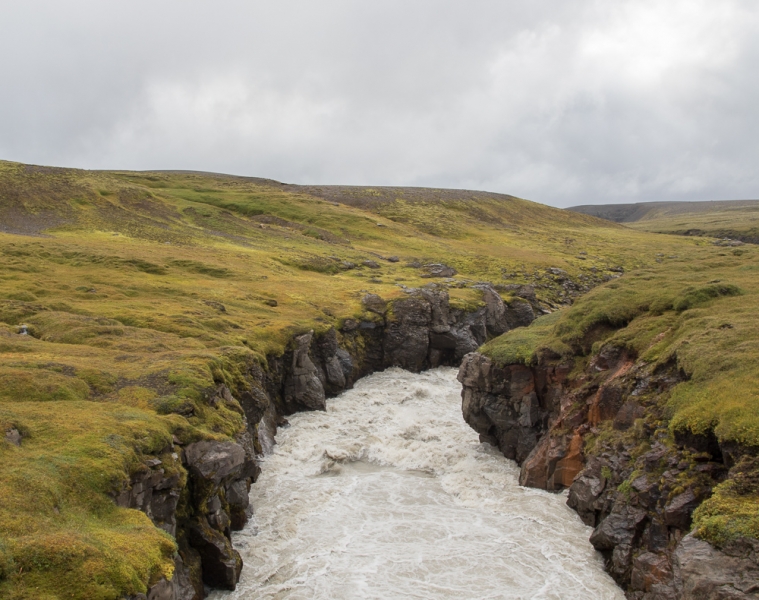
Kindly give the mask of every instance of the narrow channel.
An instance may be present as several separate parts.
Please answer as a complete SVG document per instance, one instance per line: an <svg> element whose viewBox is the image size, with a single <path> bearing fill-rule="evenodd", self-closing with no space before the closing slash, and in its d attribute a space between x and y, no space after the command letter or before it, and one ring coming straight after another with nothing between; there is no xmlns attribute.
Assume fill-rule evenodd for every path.
<svg viewBox="0 0 759 600"><path fill-rule="evenodd" d="M215 592L213 599L490 599L623 600L625 596L603 569L602 560L587 541L591 531L564 503L567 497L518 486L518 467L487 444L482 444L460 415L460 388L455 369L443 368L416 374L393 368L360 380L353 389L328 402L327 411L294 414L290 426L279 431L275 452L264 459L262 475L250 491L255 513L246 529L233 538L246 563L236 592Z"/></svg>

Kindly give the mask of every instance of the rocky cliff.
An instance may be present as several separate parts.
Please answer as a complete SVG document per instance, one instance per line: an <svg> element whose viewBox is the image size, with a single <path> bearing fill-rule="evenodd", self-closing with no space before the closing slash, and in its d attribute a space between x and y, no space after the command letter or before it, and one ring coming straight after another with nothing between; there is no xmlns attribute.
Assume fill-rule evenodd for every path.
<svg viewBox="0 0 759 600"><path fill-rule="evenodd" d="M347 389L361 376L395 365L414 372L443 365L458 365L464 356L477 349L489 337L499 335L514 327L528 325L535 317L530 302L518 298L507 305L490 285L481 285L483 304L471 310L452 308L446 290L433 284L423 289L407 289L404 297L388 302L373 293L363 296L363 319L346 319L339 329L331 328L316 335L313 331L294 336L284 355L268 357L266 364L249 361L239 366L241 376L234 387L221 382L206 395L209 406L224 405L244 413L246 428L235 440L203 440L184 445L175 437L174 445L149 458L113 498L121 506L142 510L161 528L176 537L179 547L173 579L156 582L146 594L147 600L197 600L203 598L208 587L235 589L243 562L231 543L231 532L242 529L252 513L247 495L259 472L255 457L272 449L277 427L286 424L286 416L300 410L325 410L325 399Z"/></svg>
<svg viewBox="0 0 759 600"><path fill-rule="evenodd" d="M687 377L675 360L653 367L626 349L607 343L594 351L577 349L573 357L545 351L527 363L501 364L477 352L465 356L459 372L464 419L480 434L480 440L496 445L504 455L521 464L520 484L552 491L569 490L568 503L593 530L590 541L605 557L607 570L633 600L759 598L759 546L754 538L744 538L716 547L690 533L694 510L711 495L713 488L730 477L745 495L757 495L755 449L719 442L712 431L699 435L670 431L665 406L670 389Z"/></svg>

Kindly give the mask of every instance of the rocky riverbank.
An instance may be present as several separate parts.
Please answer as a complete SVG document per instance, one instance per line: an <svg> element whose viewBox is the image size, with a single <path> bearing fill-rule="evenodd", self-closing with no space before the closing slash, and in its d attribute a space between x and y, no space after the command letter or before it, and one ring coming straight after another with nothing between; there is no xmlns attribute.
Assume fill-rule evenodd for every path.
<svg viewBox="0 0 759 600"><path fill-rule="evenodd" d="M200 441L185 445L175 438L173 446L148 459L114 498L118 505L142 510L160 527L176 537L179 547L173 579L156 582L145 596L150 600L198 600L205 596L204 587L235 589L243 562L231 543L231 532L242 529L252 512L247 495L259 472L255 457L271 448L278 427L286 424L286 416L300 410L324 410L325 399L351 387L358 378L394 365L415 372L439 366L458 366L464 356L476 350L488 337L500 335L512 328L529 324L535 318L532 304L518 297L507 305L488 284L482 284L483 304L471 310L452 308L447 291L434 285L425 288L406 290L406 297L387 302L373 293L363 297L364 319L346 319L339 329L332 328L320 334L310 332L294 336L288 350L281 356L269 356L266 365L255 362L239 365L241 377L237 386L220 385L206 395L210 406L224 405L244 412L246 430L233 441Z"/></svg>
<svg viewBox="0 0 759 600"><path fill-rule="evenodd" d="M655 367L621 346L589 344L568 358L546 350L527 363L500 364L480 353L467 354L460 369L463 416L482 438L521 465L520 483L527 486L556 491L569 488L568 503L594 531L589 541L606 557L606 569L633 600L759 598L759 546L754 538L743 538L716 547L690 533L694 511L711 495L714 487L729 478L747 494L757 494L757 461L754 449L733 443L719 443L712 430L700 435L669 431L665 406L670 390L688 376L677 365L676 355L666 364Z"/></svg>

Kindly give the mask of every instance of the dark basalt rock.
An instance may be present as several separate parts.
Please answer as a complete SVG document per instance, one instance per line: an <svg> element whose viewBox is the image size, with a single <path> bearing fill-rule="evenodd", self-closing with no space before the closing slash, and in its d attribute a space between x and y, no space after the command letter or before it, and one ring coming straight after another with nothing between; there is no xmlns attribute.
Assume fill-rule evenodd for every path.
<svg viewBox="0 0 759 600"><path fill-rule="evenodd" d="M211 586L224 589L234 590L239 579L243 563L239 554L232 546L230 541L225 535L214 529L202 519L197 519L189 528L189 542L199 552L202 562L203 581Z"/></svg>
<svg viewBox="0 0 759 600"><path fill-rule="evenodd" d="M674 498L664 508L664 522L669 527L674 527L686 531L689 529L693 512L704 498L698 498L692 489L688 489Z"/></svg>
<svg viewBox="0 0 759 600"><path fill-rule="evenodd" d="M634 543L640 535L647 515L645 510L629 506L622 502L617 502L612 511L595 529L590 538L591 544L598 550L604 552L611 552L611 558L609 562L609 571L616 580L624 582L629 575L630 565Z"/></svg>
<svg viewBox="0 0 759 600"><path fill-rule="evenodd" d="M176 535L176 510L181 493L179 473L175 471L170 475L166 476L161 460L154 459L132 475L129 481L124 483L121 490L115 495L114 500L118 506L140 510L149 516L154 524L172 535ZM168 461L178 462L178 455L174 453L166 453L163 458Z"/></svg>
<svg viewBox="0 0 759 600"><path fill-rule="evenodd" d="M424 368L428 353L429 345L429 329L432 319L432 309L429 302L420 295L396 301L393 306L393 320L386 324L383 348L385 366L399 366L417 372Z"/></svg>
<svg viewBox="0 0 759 600"><path fill-rule="evenodd" d="M284 399L286 404L292 407L292 411L304 408L308 410L324 410L326 398L324 388L319 378L317 369L309 355L309 347L313 337L313 330L307 334L299 336L294 339L294 348L292 352L291 366L284 387Z"/></svg>
<svg viewBox="0 0 759 600"><path fill-rule="evenodd" d="M522 462L532 459L544 465L549 453L549 447L538 448L538 441L547 429L547 423L550 416L557 411L555 392L549 389L548 382L557 383L565 369L552 368L536 370L521 364L501 366L495 364L488 358L478 353L472 353L465 356L457 376L462 385L462 409L464 418L480 435L480 439L496 445L506 457ZM549 470L534 476L539 479L540 487L545 487L547 479L551 478L557 468L562 469L568 465L560 464L560 458L551 462Z"/></svg>
<svg viewBox="0 0 759 600"><path fill-rule="evenodd" d="M185 450L185 459L191 472L198 477L219 484L221 480L229 476L240 472L246 460L246 456L244 448L238 444L231 442L203 441L188 445Z"/></svg>
<svg viewBox="0 0 759 600"><path fill-rule="evenodd" d="M759 599L759 543L755 540L740 540L721 551L689 534L682 539L673 555L673 562L675 589L678 600L712 600Z"/></svg>
<svg viewBox="0 0 759 600"><path fill-rule="evenodd" d="M387 302L377 295L368 293L362 298L362 303L367 310L383 316L387 311Z"/></svg>

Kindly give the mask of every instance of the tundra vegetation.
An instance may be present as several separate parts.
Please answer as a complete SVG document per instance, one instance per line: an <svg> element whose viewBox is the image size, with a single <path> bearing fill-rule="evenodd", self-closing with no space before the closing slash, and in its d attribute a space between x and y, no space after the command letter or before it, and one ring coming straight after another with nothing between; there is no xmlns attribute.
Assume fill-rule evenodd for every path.
<svg viewBox="0 0 759 600"><path fill-rule="evenodd" d="M613 337L650 361L665 361L673 355L689 376L666 401L670 429L713 430L719 437L759 446L759 327L756 323L759 253L753 246L723 247L708 238L658 235L504 195L432 189L293 186L262 179L184 172L94 172L0 162L0 596L4 598L62 598L114 599L140 592L172 571L175 540L138 511L115 506L112 496L147 457L178 441L226 440L242 431L243 419L235 401L210 405L208 391L223 382L233 389L243 386L240 364L282 354L294 336L311 330L322 331L365 316L361 300L368 292L389 300L403 296L405 287L446 286L453 306L476 307L483 301L477 282L492 282L507 301L523 286L530 286L547 314L531 326L490 342L483 350L500 360L528 362L543 348L588 355L588 331L596 331L595 344ZM725 484L700 510L695 526L710 540L758 533L756 489ZM430 277L430 263L453 268L451 277Z"/></svg>
<svg viewBox="0 0 759 600"><path fill-rule="evenodd" d="M707 236L717 238L727 238L744 242L759 243L759 200L735 200L733 201L668 202L656 202L616 205L589 205L574 207L570 210L618 222L638 230L661 233L695 236Z"/></svg>

